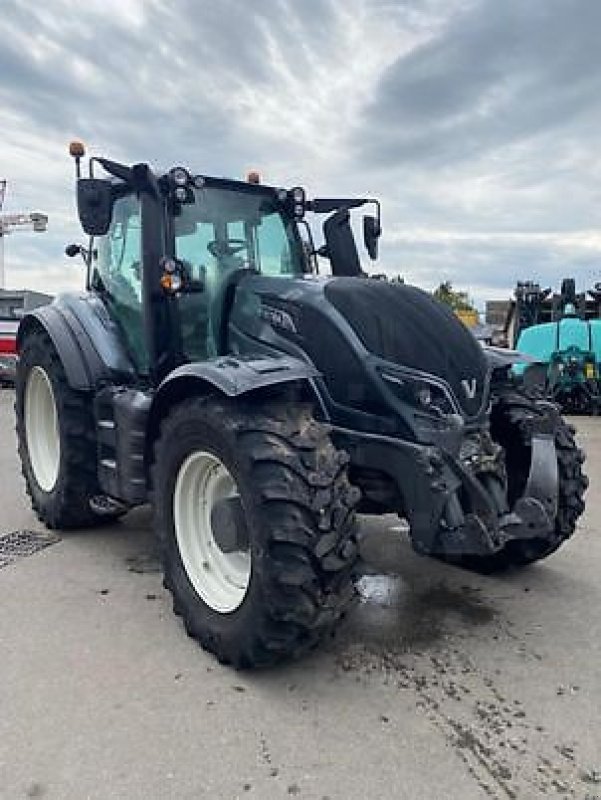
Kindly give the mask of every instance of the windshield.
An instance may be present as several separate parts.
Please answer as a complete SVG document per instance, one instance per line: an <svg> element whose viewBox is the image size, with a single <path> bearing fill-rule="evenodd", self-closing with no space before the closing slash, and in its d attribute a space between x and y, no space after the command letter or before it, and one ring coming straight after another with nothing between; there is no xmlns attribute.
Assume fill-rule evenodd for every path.
<svg viewBox="0 0 601 800"><path fill-rule="evenodd" d="M183 204L174 219L175 256L182 261L190 279L203 283L203 291L195 294L183 294L177 298L184 354L187 359L199 360L219 354L219 343L225 287L229 276L237 270L248 268L270 276L295 276L303 273L303 252L293 222L284 217L272 194L241 186L232 189L210 186L195 190L195 203Z"/></svg>
<svg viewBox="0 0 601 800"><path fill-rule="evenodd" d="M222 277L235 269L250 268L271 276L292 276L303 274L303 259L302 250L292 222L283 216L275 200L270 194L236 189L205 187L195 190L195 204L182 204L181 211L174 219L175 243L175 255L186 263L193 277L202 280L209 289L220 283Z"/></svg>

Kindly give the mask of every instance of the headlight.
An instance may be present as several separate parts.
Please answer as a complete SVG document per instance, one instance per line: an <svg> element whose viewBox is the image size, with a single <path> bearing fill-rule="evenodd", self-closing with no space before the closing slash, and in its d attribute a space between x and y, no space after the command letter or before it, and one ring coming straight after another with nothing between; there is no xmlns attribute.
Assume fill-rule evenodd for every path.
<svg viewBox="0 0 601 800"><path fill-rule="evenodd" d="M433 400L431 388L426 386L420 388L416 391L415 395L420 405L426 408L431 407Z"/></svg>
<svg viewBox="0 0 601 800"><path fill-rule="evenodd" d="M444 386L417 375L402 372L394 373L381 370L380 375L393 390L399 399L421 411L439 416L459 413L449 393Z"/></svg>

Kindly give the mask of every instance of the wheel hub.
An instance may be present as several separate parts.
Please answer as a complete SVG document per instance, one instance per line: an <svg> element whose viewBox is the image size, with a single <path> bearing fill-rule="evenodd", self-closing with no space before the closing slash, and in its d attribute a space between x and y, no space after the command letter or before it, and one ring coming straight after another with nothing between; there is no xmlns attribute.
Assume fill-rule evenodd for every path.
<svg viewBox="0 0 601 800"><path fill-rule="evenodd" d="M189 455L181 465L176 481L173 503L176 538L183 565L189 580L200 597L212 609L220 613L230 613L239 607L246 596L251 576L251 551L244 521L244 511L234 479L220 459L212 453L198 451Z"/></svg>
<svg viewBox="0 0 601 800"><path fill-rule="evenodd" d="M225 498L215 503L211 512L211 524L214 540L223 553L230 553L238 551L247 551L249 544L249 537L241 501L239 496Z"/></svg>

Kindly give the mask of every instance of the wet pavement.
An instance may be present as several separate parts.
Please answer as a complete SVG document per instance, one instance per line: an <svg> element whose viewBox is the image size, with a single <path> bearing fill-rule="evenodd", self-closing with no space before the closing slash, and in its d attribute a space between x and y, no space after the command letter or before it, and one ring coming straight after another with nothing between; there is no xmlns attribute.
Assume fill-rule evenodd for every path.
<svg viewBox="0 0 601 800"><path fill-rule="evenodd" d="M480 577L414 555L396 517L361 519L363 577L358 581L359 601L332 641L300 662L261 673L237 673L220 666L186 636L160 580L147 509L140 509L112 528L65 535L12 559L0 571L0 798L42 797L63 800L90 798L309 798L316 800L358 798L468 799L473 798L601 798L601 510L601 419L577 420L591 480L586 516L575 538L555 556L533 568L499 577ZM15 457L9 392L0 392L0 533L42 530L28 508Z"/></svg>

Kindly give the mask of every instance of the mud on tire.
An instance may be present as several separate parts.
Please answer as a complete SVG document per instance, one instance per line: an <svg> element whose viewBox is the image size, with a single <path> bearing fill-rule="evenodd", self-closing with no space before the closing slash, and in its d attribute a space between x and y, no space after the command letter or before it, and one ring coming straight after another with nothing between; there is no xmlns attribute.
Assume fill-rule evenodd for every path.
<svg viewBox="0 0 601 800"><path fill-rule="evenodd" d="M27 492L30 496L33 508L38 517L47 527L65 529L91 526L108 520L109 516L99 516L90 508L90 499L102 494L98 485L96 468L97 462L95 426L91 395L69 388L63 367L50 338L42 331L35 331L28 335L22 346L17 368L15 405L18 448ZM28 432L26 428L26 391L31 374L36 368L39 375L44 374L51 387L56 409L60 444L58 472L53 487L42 488L36 476L28 446Z"/></svg>
<svg viewBox="0 0 601 800"><path fill-rule="evenodd" d="M259 403L216 397L187 399L164 420L155 450L153 473L153 500L156 528L162 556L165 586L172 592L174 612L182 617L187 632L222 662L241 668L263 666L298 655L312 647L333 628L353 598L352 570L357 554L354 508L359 492L348 483L346 472L347 456L333 447L325 427L313 419L309 405L275 400ZM174 519L174 494L178 474L192 453L212 453L226 468L234 479L247 527L251 567L248 586L239 606L227 613L219 612L206 603L192 585L180 553Z"/></svg>

